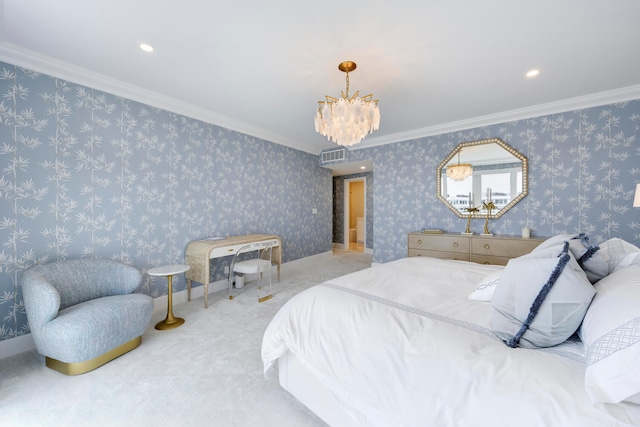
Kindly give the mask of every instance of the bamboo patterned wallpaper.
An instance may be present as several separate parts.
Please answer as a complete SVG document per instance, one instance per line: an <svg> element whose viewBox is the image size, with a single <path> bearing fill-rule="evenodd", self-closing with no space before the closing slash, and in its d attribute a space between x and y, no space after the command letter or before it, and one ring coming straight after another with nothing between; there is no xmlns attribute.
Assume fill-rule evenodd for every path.
<svg viewBox="0 0 640 427"><path fill-rule="evenodd" d="M189 241L205 237L258 233L279 234L283 243L283 262L331 251L332 185L331 171L318 167L316 156L199 121L0 62L0 341L29 332L19 282L21 272L34 264L78 257L100 257L117 259L146 271L154 266L184 262L184 250ZM155 297L166 294L166 278L146 276L140 291ZM212 280L223 278L223 263L212 263ZM174 290L185 289L184 277L177 276ZM318 215L310 215L313 208L317 209Z"/></svg>

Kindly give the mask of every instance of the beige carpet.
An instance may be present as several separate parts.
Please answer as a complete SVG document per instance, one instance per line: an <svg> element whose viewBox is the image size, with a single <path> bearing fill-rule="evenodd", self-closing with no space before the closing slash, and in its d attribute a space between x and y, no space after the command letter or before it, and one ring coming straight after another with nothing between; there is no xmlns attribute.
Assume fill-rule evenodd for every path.
<svg viewBox="0 0 640 427"><path fill-rule="evenodd" d="M298 292L332 278L369 267L372 260L371 255L350 251L335 251L333 255L314 257L313 261L301 260L283 265L281 282L274 281L274 295L271 300L258 304L255 283L249 283L242 294L230 302L225 291L209 295L209 308L205 310L202 298L174 306L174 314L187 320L184 325L174 330L158 331L153 326L167 313L156 313L143 339L141 346L96 370L73 378L44 367L44 358L34 350L0 361L0 426L11 426L320 426L325 424L278 385L276 376L265 380L260 354L262 335L270 320L281 305Z"/></svg>

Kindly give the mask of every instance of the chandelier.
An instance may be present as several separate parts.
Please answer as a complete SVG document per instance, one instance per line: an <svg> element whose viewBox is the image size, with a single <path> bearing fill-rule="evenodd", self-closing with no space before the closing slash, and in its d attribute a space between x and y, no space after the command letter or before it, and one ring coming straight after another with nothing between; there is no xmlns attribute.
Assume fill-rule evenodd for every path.
<svg viewBox="0 0 640 427"><path fill-rule="evenodd" d="M467 163L463 164L460 163L460 155L461 150L458 151L458 163L454 165L448 165L446 168L446 176L454 181L462 181L468 177L472 175L473 170L472 165Z"/></svg>
<svg viewBox="0 0 640 427"><path fill-rule="evenodd" d="M371 94L358 98L359 91L349 98L349 72L356 70L356 62L346 61L339 64L338 69L346 73L346 92L341 92L340 99L325 95L326 101L318 101L319 106L315 118L315 130L332 141L343 146L350 146L358 143L364 139L367 134L379 129L380 115L378 104L378 100L373 100L373 95Z"/></svg>

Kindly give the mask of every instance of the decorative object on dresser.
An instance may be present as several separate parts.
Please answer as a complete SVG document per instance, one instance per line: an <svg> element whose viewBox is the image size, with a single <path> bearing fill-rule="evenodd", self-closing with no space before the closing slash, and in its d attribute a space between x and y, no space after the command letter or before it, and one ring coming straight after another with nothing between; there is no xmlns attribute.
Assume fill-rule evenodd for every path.
<svg viewBox="0 0 640 427"><path fill-rule="evenodd" d="M469 208L464 209L468 212L466 227L465 232L461 234L467 235L471 235L473 234L470 229L470 221L472 217L473 214L479 211L479 209L473 206Z"/></svg>
<svg viewBox="0 0 640 427"><path fill-rule="evenodd" d="M492 210L496 208L495 204L491 200L491 194L489 189L488 192L488 202L482 204L483 208L487 213L485 219L483 235L486 236L490 236L493 234L489 232L488 223Z"/></svg>
<svg viewBox="0 0 640 427"><path fill-rule="evenodd" d="M469 213L465 209L475 205L481 208L478 212L471 214L472 218L483 219L487 215L491 218L497 218L501 216L528 194L528 161L526 157L498 138L492 138L460 143L439 165L436 170L436 180L437 198L459 217L464 219ZM473 165L472 175L461 181L456 181L448 176L448 170L452 165L448 164L464 149L465 161ZM487 209L482 209L483 204L491 202L495 205L489 213ZM487 194L482 190L487 187Z"/></svg>
<svg viewBox="0 0 640 427"><path fill-rule="evenodd" d="M427 256L436 258L469 261L483 264L506 265L509 259L518 257L528 253L544 241L544 238L533 237L528 239L523 239L518 236L503 236L499 235L489 236L483 236L463 235L451 233L433 234L427 234L416 232L408 233L408 256Z"/></svg>

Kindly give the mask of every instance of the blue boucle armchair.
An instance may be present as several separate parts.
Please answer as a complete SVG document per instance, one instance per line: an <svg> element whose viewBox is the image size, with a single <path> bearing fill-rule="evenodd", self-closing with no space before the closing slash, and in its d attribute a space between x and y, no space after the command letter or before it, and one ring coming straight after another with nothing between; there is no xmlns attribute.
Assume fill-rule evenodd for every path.
<svg viewBox="0 0 640 427"><path fill-rule="evenodd" d="M115 261L104 259L76 259L34 266L24 271L20 279L28 321L38 352L46 358L46 366L68 375L82 374L96 368L137 347L141 341L141 336L148 327L153 311L153 299L149 296L134 292L141 282L142 275L136 268Z"/></svg>

